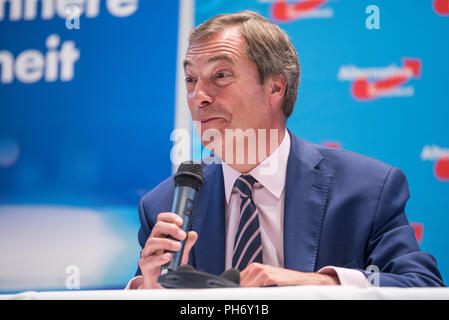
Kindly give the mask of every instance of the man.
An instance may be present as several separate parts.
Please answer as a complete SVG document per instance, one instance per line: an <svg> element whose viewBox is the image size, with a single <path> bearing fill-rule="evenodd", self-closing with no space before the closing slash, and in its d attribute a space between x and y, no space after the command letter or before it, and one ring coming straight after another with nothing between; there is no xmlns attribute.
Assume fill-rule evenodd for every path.
<svg viewBox="0 0 449 320"><path fill-rule="evenodd" d="M160 288L157 282L161 266L169 261L171 255L163 252L180 250L180 241L187 237L182 262L190 264L198 270L218 274L231 267L241 269L241 286L294 285L356 285L361 287L369 285L367 267L378 269L379 284L383 286L444 286L433 256L419 250L413 229L408 223L404 210L409 195L406 179L402 171L376 160L346 151L323 147L302 140L286 129L286 123L296 101L300 70L297 54L285 33L278 27L254 12L245 11L234 14L219 15L192 30L184 63L188 103L192 118L197 124L203 144L214 151L213 161L203 164L204 180L193 214L191 231L187 234L180 229L183 220L170 211L174 187L172 178L167 179L141 199L139 206L141 225L138 237L142 248L138 272L127 288ZM236 146L242 137L232 132L257 132L239 154ZM212 142L210 136L201 134L209 131L216 133Z"/></svg>

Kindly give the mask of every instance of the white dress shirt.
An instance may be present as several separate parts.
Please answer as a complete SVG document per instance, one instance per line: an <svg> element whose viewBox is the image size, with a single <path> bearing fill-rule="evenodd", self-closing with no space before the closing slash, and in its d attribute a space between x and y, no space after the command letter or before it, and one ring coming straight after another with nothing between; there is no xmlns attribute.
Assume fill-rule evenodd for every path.
<svg viewBox="0 0 449 320"><path fill-rule="evenodd" d="M290 147L290 137L286 130L284 138L279 146L271 155L245 175L250 175L257 180L253 187L252 196L258 210L261 233L262 245L263 263L278 267L284 267L283 232L285 187L287 163ZM241 199L237 189L234 185L235 181L242 173L234 169L227 164L223 162L222 166L224 181L226 201L226 242L225 269L231 268L234 239L239 225L240 207ZM268 166L273 166L274 170L267 170Z"/></svg>

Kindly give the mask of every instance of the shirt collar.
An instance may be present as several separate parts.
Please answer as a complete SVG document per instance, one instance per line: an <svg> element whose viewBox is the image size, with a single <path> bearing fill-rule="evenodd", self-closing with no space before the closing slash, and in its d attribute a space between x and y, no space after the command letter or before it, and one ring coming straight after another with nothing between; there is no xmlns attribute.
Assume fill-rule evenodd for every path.
<svg viewBox="0 0 449 320"><path fill-rule="evenodd" d="M274 196L279 199L285 187L287 163L290 149L290 137L288 132L286 129L285 132L284 137L279 147L268 157L258 165L246 174L251 175ZM227 203L229 203L235 181L242 173L231 167L222 160L222 168L225 186L225 194Z"/></svg>

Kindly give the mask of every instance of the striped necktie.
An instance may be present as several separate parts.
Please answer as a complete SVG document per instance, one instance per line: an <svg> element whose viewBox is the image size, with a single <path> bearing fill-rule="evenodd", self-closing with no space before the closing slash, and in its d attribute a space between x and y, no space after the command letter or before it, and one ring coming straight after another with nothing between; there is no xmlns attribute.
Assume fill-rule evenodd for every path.
<svg viewBox="0 0 449 320"><path fill-rule="evenodd" d="M239 192L241 198L239 226L235 236L232 263L232 267L241 271L246 268L246 266L253 262L257 262L262 263L262 249L261 234L259 222L258 211L252 198L252 187L256 181L251 175L242 175L236 180L235 185Z"/></svg>

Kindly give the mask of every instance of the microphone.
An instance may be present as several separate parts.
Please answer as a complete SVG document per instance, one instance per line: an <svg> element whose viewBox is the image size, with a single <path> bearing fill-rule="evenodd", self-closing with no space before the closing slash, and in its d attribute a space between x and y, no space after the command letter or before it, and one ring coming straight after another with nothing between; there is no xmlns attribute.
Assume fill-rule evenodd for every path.
<svg viewBox="0 0 449 320"><path fill-rule="evenodd" d="M176 252L172 252L172 258L170 262L161 267L161 274L157 280L160 285L165 288L212 288L239 287L240 279L240 272L236 269L228 269L219 276L208 273L194 270L196 269L189 265L180 265L184 249L186 239L181 241L181 249ZM174 178L175 186L173 201L171 211L179 215L183 220L183 225L180 227L187 233L191 228L191 219L194 205L199 191L204 183L202 175L202 168L200 164L188 161L181 164Z"/></svg>
<svg viewBox="0 0 449 320"><path fill-rule="evenodd" d="M171 212L178 214L183 219L183 223L181 229L187 233L191 227L191 220L193 209L198 193L204 182L202 175L202 168L200 164L192 161L187 161L180 164L177 172L174 177L175 186L174 195ZM181 248L178 252L173 252L170 262L162 267L161 274L167 273L170 270L175 272L181 263L183 253L186 239L181 241Z"/></svg>

